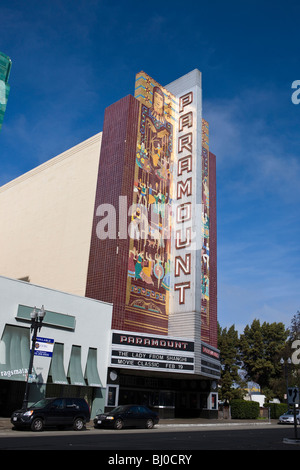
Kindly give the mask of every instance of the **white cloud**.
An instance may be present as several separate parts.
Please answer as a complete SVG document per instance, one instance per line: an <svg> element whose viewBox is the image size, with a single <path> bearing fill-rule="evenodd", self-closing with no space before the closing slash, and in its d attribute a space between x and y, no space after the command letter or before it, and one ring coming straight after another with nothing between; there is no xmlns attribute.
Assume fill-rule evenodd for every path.
<svg viewBox="0 0 300 470"><path fill-rule="evenodd" d="M298 133L291 135L288 121L285 128L289 130L289 137L285 137L285 130L281 114L277 108L278 92L267 90L249 90L244 94L231 100L211 101L206 103L205 119L210 123L210 133L211 151L217 155L217 166L221 180L223 173L228 179L224 181L225 187L242 195L256 194L260 197L266 193L276 194L288 201L298 199L300 202L300 156L294 152L292 143L298 141ZM290 102L286 102L286 106L290 106Z"/></svg>
<svg viewBox="0 0 300 470"><path fill-rule="evenodd" d="M293 315L299 310L300 274L300 256L299 239L300 235L299 214L300 192L300 155L295 154L299 137L291 131L289 122L284 123L284 118L278 109L282 106L282 97L278 97L274 90L249 90L244 94L231 100L206 103L205 119L210 123L210 148L217 155L218 230L218 314L220 324L226 327L234 323L240 332L256 318L269 322L282 322L288 327Z"/></svg>

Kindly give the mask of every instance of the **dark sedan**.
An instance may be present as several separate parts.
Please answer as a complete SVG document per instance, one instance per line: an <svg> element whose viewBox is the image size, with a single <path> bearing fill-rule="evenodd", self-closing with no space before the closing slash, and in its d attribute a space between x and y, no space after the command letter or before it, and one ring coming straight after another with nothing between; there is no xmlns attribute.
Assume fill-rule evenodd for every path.
<svg viewBox="0 0 300 470"><path fill-rule="evenodd" d="M139 405L123 405L115 408L111 411L106 413L100 413L96 415L93 421L96 428L105 427L109 427L120 430L125 427L143 427L149 429L153 429L154 425L158 423L159 419L158 414L152 411L145 406Z"/></svg>

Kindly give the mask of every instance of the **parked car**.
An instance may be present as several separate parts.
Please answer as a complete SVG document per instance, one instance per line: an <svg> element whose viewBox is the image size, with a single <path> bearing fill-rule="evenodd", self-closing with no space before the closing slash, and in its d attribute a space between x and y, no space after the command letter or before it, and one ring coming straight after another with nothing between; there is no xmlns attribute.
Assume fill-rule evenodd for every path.
<svg viewBox="0 0 300 470"><path fill-rule="evenodd" d="M294 411L291 409L289 409L289 410L279 417L279 423L284 424L294 424ZM298 410L296 410L296 420L297 424L300 424L300 411Z"/></svg>
<svg viewBox="0 0 300 470"><path fill-rule="evenodd" d="M152 411L145 406L139 405L122 405L124 406L119 406L110 411L106 413L100 413L96 415L93 421L96 428L105 427L109 427L114 428L119 430L125 427L144 427L149 429L153 428L155 424L159 422L158 414Z"/></svg>
<svg viewBox="0 0 300 470"><path fill-rule="evenodd" d="M44 398L31 406L27 409L22 409L14 411L11 417L11 422L15 428L29 428L33 431L41 431L46 427L73 427L74 430L80 430L84 429L86 423L90 422L90 409L86 401L81 398Z"/></svg>

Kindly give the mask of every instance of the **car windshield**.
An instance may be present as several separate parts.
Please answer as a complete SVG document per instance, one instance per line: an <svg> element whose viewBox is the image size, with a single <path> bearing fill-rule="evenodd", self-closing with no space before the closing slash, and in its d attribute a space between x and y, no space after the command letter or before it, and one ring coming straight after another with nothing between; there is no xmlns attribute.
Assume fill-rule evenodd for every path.
<svg viewBox="0 0 300 470"><path fill-rule="evenodd" d="M53 399L49 399L45 398L46 399L43 399L33 404L30 408L43 408L48 405L52 400L53 402Z"/></svg>
<svg viewBox="0 0 300 470"><path fill-rule="evenodd" d="M118 413L126 411L129 407L127 406L119 406L115 408L109 413Z"/></svg>

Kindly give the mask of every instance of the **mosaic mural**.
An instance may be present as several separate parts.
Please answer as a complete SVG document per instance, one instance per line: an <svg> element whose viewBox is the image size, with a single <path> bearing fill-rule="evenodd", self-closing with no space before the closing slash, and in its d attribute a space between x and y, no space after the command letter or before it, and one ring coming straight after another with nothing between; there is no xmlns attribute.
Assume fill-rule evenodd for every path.
<svg viewBox="0 0 300 470"><path fill-rule="evenodd" d="M139 131L137 140L133 204L131 213L130 236L130 246L126 294L125 323L128 328L133 328L141 325L158 333L168 333L168 307L170 283L170 261L171 241L170 237L171 211L172 198L171 194L173 159L173 131L175 115L174 104L174 97L144 72L140 72L136 77L135 97L140 101Z"/></svg>
<svg viewBox="0 0 300 470"><path fill-rule="evenodd" d="M210 211L209 202L209 124L202 118L202 238L203 242L202 249L201 276L202 276L201 285L201 320L202 330L201 334L202 340L209 340L205 336L205 332L209 330L209 301L210 297L209 290L210 286L209 285L210 278L209 277L209 236Z"/></svg>

